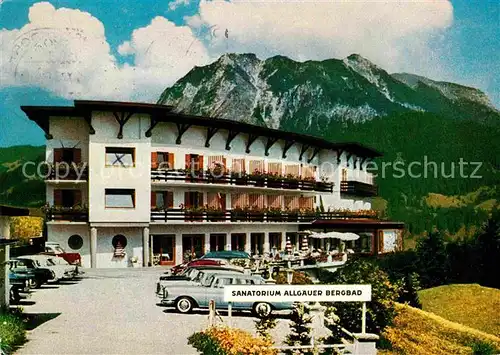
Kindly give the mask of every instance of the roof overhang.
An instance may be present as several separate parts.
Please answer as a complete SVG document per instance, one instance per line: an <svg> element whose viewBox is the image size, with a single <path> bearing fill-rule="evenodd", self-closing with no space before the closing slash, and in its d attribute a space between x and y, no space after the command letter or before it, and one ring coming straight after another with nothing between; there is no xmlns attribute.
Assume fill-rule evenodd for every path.
<svg viewBox="0 0 500 355"><path fill-rule="evenodd" d="M47 139L53 138L49 131L49 118L58 116L77 117L83 117L89 125L91 134L95 133L92 124L91 111L108 111L116 113L141 113L151 115L151 126L145 135L150 136L153 129L159 122L170 122L178 125L179 135L178 139L179 145L182 134L191 126L200 126L212 129L221 129L229 131L229 135L233 138L240 133L248 134L254 141L256 137L268 137L268 148L278 140L287 141L287 147L294 143L302 144L303 148L314 148L313 158L320 149L337 151L338 156L343 152L348 152L359 157L375 158L383 155L378 151L355 142L334 143L314 136L284 131L232 120L211 117L192 115L174 111L172 106L144 103L106 101L74 100L74 106L20 106L28 118L38 124L45 131ZM212 135L216 132L212 131Z"/></svg>
<svg viewBox="0 0 500 355"><path fill-rule="evenodd" d="M0 205L0 216L27 216L31 215L29 209L16 207L6 206Z"/></svg>
<svg viewBox="0 0 500 355"><path fill-rule="evenodd" d="M343 229L347 230L366 229L404 229L405 227L404 222L382 220L372 219L332 219L328 220L317 220L313 221L310 225L306 226L301 226L301 229L316 229L314 228L323 229Z"/></svg>

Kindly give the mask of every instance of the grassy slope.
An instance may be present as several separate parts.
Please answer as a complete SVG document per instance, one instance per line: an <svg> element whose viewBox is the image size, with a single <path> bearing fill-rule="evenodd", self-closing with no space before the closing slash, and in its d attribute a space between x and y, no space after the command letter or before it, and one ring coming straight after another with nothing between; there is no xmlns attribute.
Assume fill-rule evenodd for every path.
<svg viewBox="0 0 500 355"><path fill-rule="evenodd" d="M398 314L393 325L384 331L386 338L391 342L393 347L392 351L381 351L380 354L393 355L399 354L428 355L471 354L472 351L471 344L479 342L488 342L500 350L500 338L473 328L468 327L461 324L449 321L432 313L423 311L406 305L397 304Z"/></svg>
<svg viewBox="0 0 500 355"><path fill-rule="evenodd" d="M450 285L437 287L420 291L419 296L425 311L431 312L449 320L455 322L498 336L500 336L500 290L491 288L483 287L475 284L469 285Z"/></svg>

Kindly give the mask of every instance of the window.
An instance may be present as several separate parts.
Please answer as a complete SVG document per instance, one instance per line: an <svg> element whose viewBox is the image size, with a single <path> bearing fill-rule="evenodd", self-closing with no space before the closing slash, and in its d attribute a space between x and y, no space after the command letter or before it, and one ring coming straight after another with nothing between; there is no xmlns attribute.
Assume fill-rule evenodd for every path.
<svg viewBox="0 0 500 355"><path fill-rule="evenodd" d="M105 189L105 208L135 208L135 189Z"/></svg>
<svg viewBox="0 0 500 355"><path fill-rule="evenodd" d="M54 148L54 156L53 154L54 159L54 163L56 163L65 162L69 164L74 163L80 163L81 161L81 149L77 148Z"/></svg>
<svg viewBox="0 0 500 355"><path fill-rule="evenodd" d="M151 166L153 169L157 169L164 170L174 169L174 155L173 153L165 152L152 152L151 155Z"/></svg>
<svg viewBox="0 0 500 355"><path fill-rule="evenodd" d="M54 189L54 205L56 206L69 207L73 207L77 205L81 205L82 201L81 190L61 189Z"/></svg>
<svg viewBox="0 0 500 355"><path fill-rule="evenodd" d="M106 166L129 167L135 166L135 148L124 148L106 147Z"/></svg>
<svg viewBox="0 0 500 355"><path fill-rule="evenodd" d="M151 193L151 207L154 208L173 208L173 192L171 191L163 191L159 192L153 191Z"/></svg>
<svg viewBox="0 0 500 355"><path fill-rule="evenodd" d="M185 192L185 207L189 208L193 208L202 207L204 203L203 202L203 193L201 192L197 192L191 191L189 192Z"/></svg>
<svg viewBox="0 0 500 355"><path fill-rule="evenodd" d="M79 235L76 234L69 237L68 242L69 247L74 250L79 250L83 245L83 238Z"/></svg>
<svg viewBox="0 0 500 355"><path fill-rule="evenodd" d="M112 244L115 249L118 248L125 248L127 244L127 239L124 235L118 234L119 235L115 235L112 240Z"/></svg>

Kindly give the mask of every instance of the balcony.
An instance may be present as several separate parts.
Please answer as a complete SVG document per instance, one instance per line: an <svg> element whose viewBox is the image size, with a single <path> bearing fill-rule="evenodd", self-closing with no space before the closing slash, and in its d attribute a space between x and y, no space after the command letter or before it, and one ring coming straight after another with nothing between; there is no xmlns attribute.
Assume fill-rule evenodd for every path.
<svg viewBox="0 0 500 355"><path fill-rule="evenodd" d="M288 211L276 209L266 209L256 210L244 209L222 210L215 210L193 209L189 210L183 209L169 209L165 210L151 210L151 222L164 222L168 223L183 222L276 222L303 223L309 223L318 220L360 218L377 218L376 212L372 210L319 212L311 210L305 211Z"/></svg>
<svg viewBox="0 0 500 355"><path fill-rule="evenodd" d="M312 179L291 178L266 174L214 174L210 172L181 170L165 170L153 169L151 172L151 179L160 182L178 182L204 184L220 184L232 186L242 186L268 188L290 190L323 192L332 193L334 183L323 182Z"/></svg>
<svg viewBox="0 0 500 355"><path fill-rule="evenodd" d="M88 222L88 209L83 207L69 207L51 206L47 206L42 209L45 213L47 221L84 222Z"/></svg>
<svg viewBox="0 0 500 355"><path fill-rule="evenodd" d="M341 181L340 190L342 194L358 196L366 197L377 196L378 194L378 186L370 184L357 181L347 180L349 181Z"/></svg>
<svg viewBox="0 0 500 355"><path fill-rule="evenodd" d="M50 181L79 181L84 182L88 180L88 163L77 163L79 164L71 163L58 163L56 164L47 164L46 179Z"/></svg>

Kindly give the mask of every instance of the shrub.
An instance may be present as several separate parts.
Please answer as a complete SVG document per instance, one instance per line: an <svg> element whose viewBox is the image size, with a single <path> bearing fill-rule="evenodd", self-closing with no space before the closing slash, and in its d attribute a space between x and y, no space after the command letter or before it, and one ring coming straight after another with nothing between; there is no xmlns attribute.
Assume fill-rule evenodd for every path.
<svg viewBox="0 0 500 355"><path fill-rule="evenodd" d="M426 237L419 240L417 246L416 253L418 257L418 265L421 278L422 288L428 288L445 284L447 282L449 273L449 261L444 239L444 236L439 232L436 231L431 233Z"/></svg>
<svg viewBox="0 0 500 355"><path fill-rule="evenodd" d="M293 273L292 284L295 285L304 285L313 284L312 280L304 273L302 272L294 271ZM284 271L280 271L276 277L276 284L287 284L287 273Z"/></svg>
<svg viewBox="0 0 500 355"><path fill-rule="evenodd" d="M286 338L285 343L290 346L305 345L309 345L311 342L311 330L312 316L309 315L309 310L303 303L295 304L291 315L291 319L290 328L291 332ZM300 354L308 355L312 353L305 350L304 349ZM287 354L292 354L295 352L292 350L288 350L284 352Z"/></svg>
<svg viewBox="0 0 500 355"><path fill-rule="evenodd" d="M226 327L212 327L200 332L195 333L188 338L188 343L203 354L218 355L236 354L241 355L275 355L278 353L276 349L269 348L273 345L269 340L254 337L249 333L242 330Z"/></svg>
<svg viewBox="0 0 500 355"><path fill-rule="evenodd" d="M494 345L488 342L482 341L476 341L471 344L473 355L494 355L497 353Z"/></svg>
<svg viewBox="0 0 500 355"><path fill-rule="evenodd" d="M365 260L359 259L348 262L345 267L333 274L328 276L328 283L320 279L322 283L341 284L371 284L372 288L372 301L367 303L367 317L366 328L367 332L378 334L387 326L392 323L395 313L394 306L400 291L400 286L393 284L389 281L388 275L375 264ZM329 343L338 343L345 334L339 329L342 327L352 332L361 332L361 315L362 317L361 304L358 302L340 302L335 304L335 309L334 313L340 318L338 323L328 327L333 331L332 338L327 341ZM325 304L330 307L331 305Z"/></svg>
<svg viewBox="0 0 500 355"><path fill-rule="evenodd" d="M9 352L15 347L23 344L26 340L26 327L23 319L21 315L19 314L7 311L5 311L0 314L0 337L1 341L0 346L1 350Z"/></svg>

